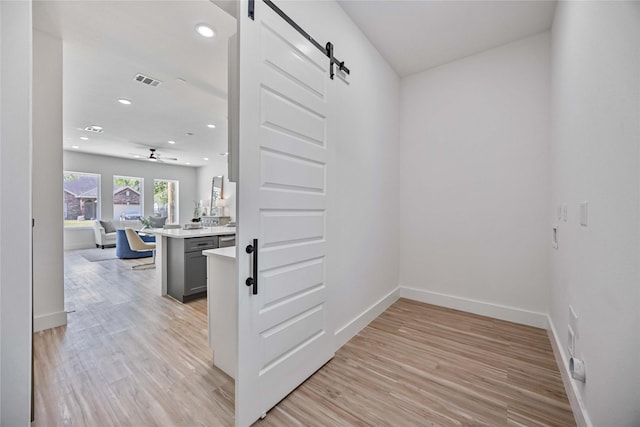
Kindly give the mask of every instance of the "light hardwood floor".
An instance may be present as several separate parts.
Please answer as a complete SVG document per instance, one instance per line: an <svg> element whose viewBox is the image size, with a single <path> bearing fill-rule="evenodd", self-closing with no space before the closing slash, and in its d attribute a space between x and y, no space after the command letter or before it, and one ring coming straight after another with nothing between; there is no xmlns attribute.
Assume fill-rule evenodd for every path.
<svg viewBox="0 0 640 427"><path fill-rule="evenodd" d="M401 299L341 349L331 361L272 410L259 426L329 426L524 425L575 425L545 331ZM83 250L65 253L65 281L67 309L71 311L68 326L37 333L34 338L36 407L36 426L229 426L233 424L233 380L212 365L212 355L207 346L206 304L204 298L183 305L169 298L154 295L152 288L156 270L131 271L131 261L113 260L89 262L82 256Z"/></svg>
<svg viewBox="0 0 640 427"><path fill-rule="evenodd" d="M408 300L400 299L339 350L331 361L272 410L259 426L344 425L375 426L466 426L473 425L496 426L575 426L574 420L546 331Z"/></svg>
<svg viewBox="0 0 640 427"><path fill-rule="evenodd" d="M212 355L207 343L206 299L199 299L184 305L168 297L156 296L152 290L157 270L131 270L131 264L149 262L149 259L129 261L115 259L89 263L82 255L86 251L67 251L65 255L65 297L67 310L76 310L68 315L68 325L34 334L35 371L35 426L218 426L228 426L233 424L233 380L212 365Z"/></svg>

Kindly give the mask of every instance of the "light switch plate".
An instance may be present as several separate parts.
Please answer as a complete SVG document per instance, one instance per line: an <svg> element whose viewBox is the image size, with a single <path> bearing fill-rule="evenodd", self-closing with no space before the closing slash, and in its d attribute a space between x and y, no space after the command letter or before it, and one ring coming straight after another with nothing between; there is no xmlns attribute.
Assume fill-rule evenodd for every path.
<svg viewBox="0 0 640 427"><path fill-rule="evenodd" d="M575 334L572 329L570 325L568 328L568 350L571 357L575 357L575 345L576 343Z"/></svg>
<svg viewBox="0 0 640 427"><path fill-rule="evenodd" d="M583 202L581 203L580 204L580 223L581 225L586 227L588 224L588 202Z"/></svg>
<svg viewBox="0 0 640 427"><path fill-rule="evenodd" d="M569 326L573 333L576 337L579 335L578 322L578 317L573 308L572 305L569 305Z"/></svg>
<svg viewBox="0 0 640 427"><path fill-rule="evenodd" d="M566 204L563 204L562 209L562 218L564 222L567 222L568 216L568 209Z"/></svg>

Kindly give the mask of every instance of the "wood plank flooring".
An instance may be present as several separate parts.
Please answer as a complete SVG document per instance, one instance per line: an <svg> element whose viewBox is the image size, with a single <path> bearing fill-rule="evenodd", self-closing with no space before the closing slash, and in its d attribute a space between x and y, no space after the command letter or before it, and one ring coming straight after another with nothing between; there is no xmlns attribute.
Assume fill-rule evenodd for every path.
<svg viewBox="0 0 640 427"><path fill-rule="evenodd" d="M170 298L154 295L153 287L157 270L130 270L133 264L150 262L149 258L127 261L118 259L90 262L80 255L84 251L67 251L65 255L65 291L66 309L74 312L69 313L67 326L36 333L34 339L35 371L35 426L228 426L233 424L233 380L212 364L212 354L207 343L206 299L199 299L184 305Z"/></svg>
<svg viewBox="0 0 640 427"><path fill-rule="evenodd" d="M345 425L376 426L571 426L575 423L546 331L408 300L400 299L337 352L334 358L312 377L270 411L267 417L257 424L261 426Z"/></svg>
<svg viewBox="0 0 640 427"><path fill-rule="evenodd" d="M445 426L468 425L507 426L568 426L575 425L547 336L545 331L401 299L342 348L330 362L275 407L257 426ZM154 295L153 286L156 270L131 271L131 264L139 261L110 260L90 262L81 255L83 251L65 252L65 281L67 309L71 311L68 326L37 333L34 338L36 426L233 426L234 381L212 365L212 354L207 345L206 300L202 299L183 305L169 298Z"/></svg>

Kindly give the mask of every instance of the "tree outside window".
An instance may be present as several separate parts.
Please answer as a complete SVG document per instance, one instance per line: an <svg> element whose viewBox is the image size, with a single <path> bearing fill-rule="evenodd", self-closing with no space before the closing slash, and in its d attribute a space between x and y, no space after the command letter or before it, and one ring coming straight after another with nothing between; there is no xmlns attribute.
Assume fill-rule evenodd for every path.
<svg viewBox="0 0 640 427"><path fill-rule="evenodd" d="M171 224L176 224L179 222L178 213L178 181L170 180L154 180L154 215L167 218L166 223Z"/></svg>
<svg viewBox="0 0 640 427"><path fill-rule="evenodd" d="M114 220L136 220L143 216L143 178L137 177L114 176L113 181L113 206Z"/></svg>

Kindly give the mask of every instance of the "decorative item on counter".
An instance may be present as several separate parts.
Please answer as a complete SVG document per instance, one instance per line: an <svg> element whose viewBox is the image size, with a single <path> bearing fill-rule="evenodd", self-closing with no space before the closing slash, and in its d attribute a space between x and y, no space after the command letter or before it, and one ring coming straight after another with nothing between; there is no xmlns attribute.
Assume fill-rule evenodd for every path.
<svg viewBox="0 0 640 427"><path fill-rule="evenodd" d="M139 219L139 220L143 225L144 226L140 229L143 230L151 227L151 221L150 217L144 217L140 216Z"/></svg>
<svg viewBox="0 0 640 427"><path fill-rule="evenodd" d="M186 230L202 229L202 224L199 220L189 223L185 223L183 228Z"/></svg>
<svg viewBox="0 0 640 427"><path fill-rule="evenodd" d="M201 220L200 206L200 202L196 201L194 201L194 212L192 220L191 219L192 223L199 223Z"/></svg>
<svg viewBox="0 0 640 427"><path fill-rule="evenodd" d="M224 193L224 175L212 177L211 197L209 204L209 216L221 216L220 209L217 208L216 201L222 198Z"/></svg>
<svg viewBox="0 0 640 427"><path fill-rule="evenodd" d="M216 199L215 202L215 206L219 208L219 216L224 216L224 208L226 205L227 204L225 199L221 198L223 197L221 195L220 198Z"/></svg>

